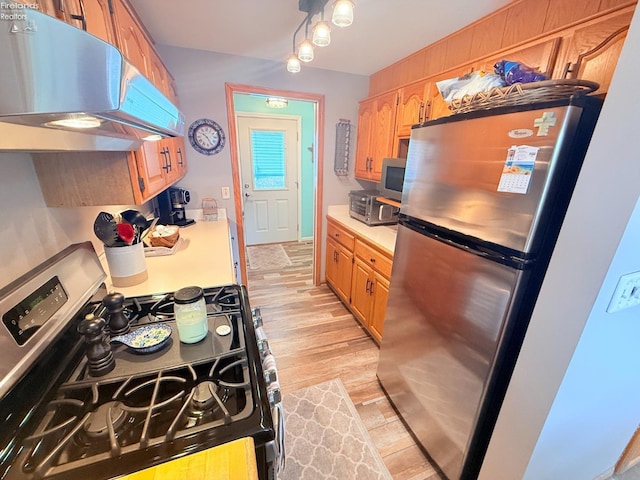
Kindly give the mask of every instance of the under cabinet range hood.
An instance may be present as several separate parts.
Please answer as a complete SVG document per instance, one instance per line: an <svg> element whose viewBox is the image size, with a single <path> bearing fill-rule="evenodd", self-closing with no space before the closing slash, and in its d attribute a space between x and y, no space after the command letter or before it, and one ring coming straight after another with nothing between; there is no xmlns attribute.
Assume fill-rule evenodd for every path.
<svg viewBox="0 0 640 480"><path fill-rule="evenodd" d="M114 151L137 150L145 140L150 138L182 136L184 132L184 116L172 102L146 78L113 46L84 31L35 10L0 8L0 13L5 20L0 27L0 150L37 151ZM15 5L3 2L2 7Z"/></svg>

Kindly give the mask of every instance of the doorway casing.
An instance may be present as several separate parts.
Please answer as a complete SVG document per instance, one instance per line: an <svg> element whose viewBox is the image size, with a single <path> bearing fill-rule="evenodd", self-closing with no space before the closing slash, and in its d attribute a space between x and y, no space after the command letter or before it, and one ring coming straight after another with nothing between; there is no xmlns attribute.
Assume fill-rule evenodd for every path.
<svg viewBox="0 0 640 480"><path fill-rule="evenodd" d="M245 233L244 229L243 208L241 194L242 190L240 180L240 162L238 148L238 136L233 94L237 93L265 95L315 102L314 143L316 147L314 153L314 207L313 240L314 247L313 260L313 277L314 285L320 285L321 263L323 169L324 145L324 95L266 88L246 85L225 83L227 115L229 121L229 139L233 184L235 215L237 234L238 253L240 265L241 279L247 279Z"/></svg>

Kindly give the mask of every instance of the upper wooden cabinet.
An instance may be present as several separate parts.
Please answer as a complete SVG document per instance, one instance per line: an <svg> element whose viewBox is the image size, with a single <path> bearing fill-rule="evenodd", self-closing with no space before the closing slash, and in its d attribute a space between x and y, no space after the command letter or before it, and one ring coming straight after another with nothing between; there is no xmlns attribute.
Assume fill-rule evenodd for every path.
<svg viewBox="0 0 640 480"><path fill-rule="evenodd" d="M142 29L129 6L124 0L112 0L114 12L114 23L116 35L116 45L127 59L144 75L148 78L151 78L150 71L150 48L149 43Z"/></svg>
<svg viewBox="0 0 640 480"><path fill-rule="evenodd" d="M427 81L420 81L404 86L399 92L398 106L396 120L396 137L406 137L410 136L412 126L426 121L430 103L430 92L432 87L432 83Z"/></svg>
<svg viewBox="0 0 640 480"><path fill-rule="evenodd" d="M55 8L55 16L69 24L82 29L111 44L115 44L115 40L114 29L109 4L109 0L57 0L54 2Z"/></svg>
<svg viewBox="0 0 640 480"><path fill-rule="evenodd" d="M355 173L356 178L372 181L380 181L381 175L382 158L393 156L395 133L395 122L398 96L396 91L383 95L361 102L359 110L358 123L358 140L356 152Z"/></svg>
<svg viewBox="0 0 640 480"><path fill-rule="evenodd" d="M42 12L51 16L56 16L56 9L54 5L54 0L13 0L17 3L27 5L32 8L36 7L36 9ZM5 3L11 3L10 1Z"/></svg>
<svg viewBox="0 0 640 480"><path fill-rule="evenodd" d="M627 9L618 15L611 16L601 21L576 29L570 37L565 40L565 46L562 59L559 63L555 76L559 78L575 78L589 80L596 82L601 86L595 93L607 93L633 14L633 9Z"/></svg>
<svg viewBox="0 0 640 480"><path fill-rule="evenodd" d="M636 5L634 1L616 0L605 2L589 2L588 9L578 0L570 0L566 4L557 0L538 2L534 0L515 2L471 25L377 72L370 77L370 96L360 102L355 178L378 182L380 175L376 170L376 162L387 156L403 156L407 154L412 125L450 115L452 110L437 89L437 82L461 76L479 70L493 73L495 64L502 59L520 62L545 74L552 79L577 78L596 82L601 86L595 93L603 94L607 92ZM381 99L398 99L394 116L390 100L381 103ZM423 72L424 77L416 81L417 72ZM481 26L490 26L492 31L486 33ZM379 105L385 105L382 113ZM451 63L458 64L447 68ZM380 93L385 88L390 90Z"/></svg>

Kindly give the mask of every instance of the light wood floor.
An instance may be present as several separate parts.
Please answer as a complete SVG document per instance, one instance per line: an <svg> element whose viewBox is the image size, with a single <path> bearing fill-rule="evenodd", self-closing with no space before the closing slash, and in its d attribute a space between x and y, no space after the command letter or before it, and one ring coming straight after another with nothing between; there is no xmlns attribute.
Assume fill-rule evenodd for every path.
<svg viewBox="0 0 640 480"><path fill-rule="evenodd" d="M375 373L378 359L378 348L358 322L327 286L314 287L312 280L312 243L295 243L282 244L292 261L292 266L276 271L248 270L248 290L252 307L260 307L269 343L277 362L279 378L283 394L336 378L341 379L394 480L441 480L439 476L416 445L386 398L378 383Z"/></svg>

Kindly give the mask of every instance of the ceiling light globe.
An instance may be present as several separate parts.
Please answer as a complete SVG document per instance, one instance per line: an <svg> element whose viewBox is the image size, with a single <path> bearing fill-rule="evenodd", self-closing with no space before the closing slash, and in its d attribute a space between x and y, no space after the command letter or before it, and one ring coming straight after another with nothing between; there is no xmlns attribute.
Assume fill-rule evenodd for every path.
<svg viewBox="0 0 640 480"><path fill-rule="evenodd" d="M331 40L330 35L330 29L329 25L325 22L321 20L314 26L313 30L313 34L312 43L319 47L324 47L329 45Z"/></svg>
<svg viewBox="0 0 640 480"><path fill-rule="evenodd" d="M353 10L355 5L353 1L349 0L337 0L333 5L332 23L339 27L345 27L350 26L353 22Z"/></svg>
<svg viewBox="0 0 640 480"><path fill-rule="evenodd" d="M298 51L298 59L303 62L309 62L313 60L314 56L313 46L311 42L306 38L300 45Z"/></svg>
<svg viewBox="0 0 640 480"><path fill-rule="evenodd" d="M290 54L292 55L288 58L287 65L287 71L291 73L298 73L301 69L301 65L299 60L295 54Z"/></svg>

